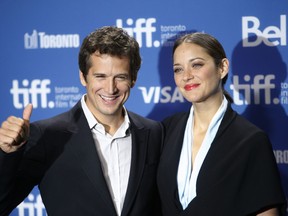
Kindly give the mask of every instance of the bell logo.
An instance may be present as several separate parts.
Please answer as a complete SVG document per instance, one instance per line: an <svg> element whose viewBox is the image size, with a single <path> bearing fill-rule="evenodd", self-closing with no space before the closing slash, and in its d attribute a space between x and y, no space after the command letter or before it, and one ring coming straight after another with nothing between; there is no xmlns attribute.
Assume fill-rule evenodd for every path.
<svg viewBox="0 0 288 216"><path fill-rule="evenodd" d="M280 18L280 27L274 26L269 26L265 28L261 32L260 25L260 21L257 17L251 16L242 17L242 33L243 47L253 47L258 46L262 41L265 45L270 46L279 46L277 45L285 46L287 45L286 20L286 15L281 15ZM253 41L249 41L249 37L251 38L252 35L252 38L257 38Z"/></svg>
<svg viewBox="0 0 288 216"><path fill-rule="evenodd" d="M48 94L51 93L51 89L47 86L49 86L51 81L48 79L41 80L37 79L35 79L30 82L26 79L25 78L22 82L22 87L19 86L19 84L18 80L13 80L12 83L12 87L10 90L11 95L12 93L14 107L17 109L21 109L29 103L32 103L34 108L38 107L40 100L40 104L41 108L53 108L55 104L54 104L53 100L48 103L47 98L48 100Z"/></svg>

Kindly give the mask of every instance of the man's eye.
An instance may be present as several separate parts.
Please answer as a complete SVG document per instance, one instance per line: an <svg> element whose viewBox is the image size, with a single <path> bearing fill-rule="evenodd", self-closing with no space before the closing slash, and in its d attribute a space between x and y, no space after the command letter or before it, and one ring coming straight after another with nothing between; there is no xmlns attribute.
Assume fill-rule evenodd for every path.
<svg viewBox="0 0 288 216"><path fill-rule="evenodd" d="M121 80L127 80L128 78L129 77L122 75L124 76L117 76L116 79Z"/></svg>
<svg viewBox="0 0 288 216"><path fill-rule="evenodd" d="M105 76L100 74L95 74L94 77L97 78L105 78Z"/></svg>

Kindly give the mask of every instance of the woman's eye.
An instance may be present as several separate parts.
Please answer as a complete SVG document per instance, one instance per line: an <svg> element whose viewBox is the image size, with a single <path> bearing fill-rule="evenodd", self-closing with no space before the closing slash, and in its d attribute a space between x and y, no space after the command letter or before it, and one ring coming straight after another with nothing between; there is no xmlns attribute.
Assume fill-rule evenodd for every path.
<svg viewBox="0 0 288 216"><path fill-rule="evenodd" d="M192 64L193 69L194 68L198 68L203 66L203 64L201 63L196 63Z"/></svg>
<svg viewBox="0 0 288 216"><path fill-rule="evenodd" d="M174 68L174 73L179 73L181 70L181 68Z"/></svg>

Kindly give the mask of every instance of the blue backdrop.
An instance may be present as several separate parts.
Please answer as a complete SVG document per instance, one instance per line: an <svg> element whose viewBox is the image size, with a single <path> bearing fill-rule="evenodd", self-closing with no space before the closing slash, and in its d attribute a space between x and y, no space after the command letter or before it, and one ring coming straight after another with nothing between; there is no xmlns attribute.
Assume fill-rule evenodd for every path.
<svg viewBox="0 0 288 216"><path fill-rule="evenodd" d="M172 66L171 49L175 35L182 32L203 31L214 35L223 44L231 64L226 90L233 96L235 103L232 107L267 132L272 142L275 155L281 175L285 192L288 198L288 89L287 66L288 59L287 34L288 0L248 0L238 1L222 0L218 1L198 0L169 0L147 1L129 0L124 1L110 0L101 1L91 0L52 0L48 1L30 0L0 0L0 61L1 67L0 96L0 118L1 122L10 115L22 116L23 106L29 102L34 104L34 109L32 116L32 121L49 117L69 109L77 102L86 90L79 83L77 58L80 44L85 36L93 30L104 25L116 25L124 28L137 39L140 45L143 62L136 85L132 90L130 98L125 106L130 110L159 121L175 112L189 109L190 106L179 93L174 84ZM12 216L41 216L46 214L38 189L34 188L26 200L15 209Z"/></svg>

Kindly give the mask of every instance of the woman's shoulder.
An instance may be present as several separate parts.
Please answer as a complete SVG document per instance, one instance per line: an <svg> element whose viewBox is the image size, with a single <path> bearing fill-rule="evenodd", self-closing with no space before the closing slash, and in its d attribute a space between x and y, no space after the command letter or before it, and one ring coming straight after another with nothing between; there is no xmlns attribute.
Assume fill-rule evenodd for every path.
<svg viewBox="0 0 288 216"><path fill-rule="evenodd" d="M177 113L176 113L172 115L165 118L162 122L164 126L167 126L171 124L175 125L177 123L184 121L186 125L186 120L187 120L189 116L189 112L179 112Z"/></svg>

